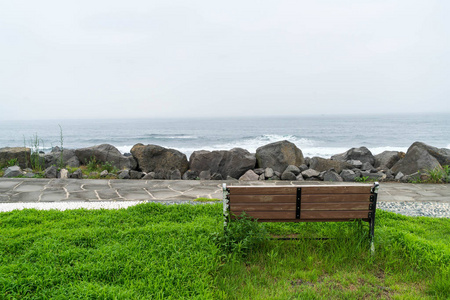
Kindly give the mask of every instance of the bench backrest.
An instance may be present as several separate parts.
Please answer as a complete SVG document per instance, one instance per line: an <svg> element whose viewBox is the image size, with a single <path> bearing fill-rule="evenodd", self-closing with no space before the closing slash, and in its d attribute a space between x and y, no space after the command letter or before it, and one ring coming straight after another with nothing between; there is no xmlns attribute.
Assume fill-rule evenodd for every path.
<svg viewBox="0 0 450 300"><path fill-rule="evenodd" d="M371 218L374 217L376 207L376 192L373 185L303 185L301 186L230 186L226 188L229 211L232 217L241 215L241 213L245 211L247 215L257 219L262 222L282 222L345 221L356 219L360 219L370 222Z"/></svg>

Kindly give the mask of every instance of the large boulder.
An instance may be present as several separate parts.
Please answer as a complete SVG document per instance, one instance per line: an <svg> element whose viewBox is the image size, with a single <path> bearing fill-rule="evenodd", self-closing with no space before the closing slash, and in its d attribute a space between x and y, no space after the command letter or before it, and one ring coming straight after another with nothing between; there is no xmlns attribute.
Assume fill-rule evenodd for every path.
<svg viewBox="0 0 450 300"><path fill-rule="evenodd" d="M3 177L16 177L20 176L24 174L20 166L10 166L12 167L8 167L5 171Z"/></svg>
<svg viewBox="0 0 450 300"><path fill-rule="evenodd" d="M188 169L189 165L186 155L177 150L165 148L157 145L144 145L140 143L133 146L131 152L137 163L140 170L147 173L152 172L156 172L159 179L169 179L173 170L179 170L180 174L184 174Z"/></svg>
<svg viewBox="0 0 450 300"><path fill-rule="evenodd" d="M326 159L319 157L314 157L310 159L310 168L319 171L319 172L326 171L333 169L338 173L340 173L345 169L352 169L353 165L344 161L333 160L331 159Z"/></svg>
<svg viewBox="0 0 450 300"><path fill-rule="evenodd" d="M80 161L78 157L76 155L74 150L70 149L63 149L62 154L62 159L63 163L62 167L79 167L80 165ZM51 150L53 151L44 155L44 167L47 168L50 166L54 165L56 166L60 166L61 155L61 151L55 151Z"/></svg>
<svg viewBox="0 0 450 300"><path fill-rule="evenodd" d="M444 148L438 148L431 146L428 145L421 142L416 142L412 144L408 150L408 152L410 148L415 147L421 148L425 150L438 161L441 166L448 165L450 165L450 149Z"/></svg>
<svg viewBox="0 0 450 300"><path fill-rule="evenodd" d="M261 168L265 168L270 167L275 171L282 172L290 165L299 166L304 163L304 158L301 150L294 144L286 140L273 143L259 147L256 151L257 166Z"/></svg>
<svg viewBox="0 0 450 300"><path fill-rule="evenodd" d="M374 166L375 162L375 158L368 148L364 147L360 147L358 148L352 148L345 152L340 154L335 155L330 158L333 160L342 161L357 160L361 161L363 163L367 162Z"/></svg>
<svg viewBox="0 0 450 300"><path fill-rule="evenodd" d="M436 157L431 154L431 153L435 154L437 153L433 151L430 153L428 148L422 146L425 144L419 143L413 143L409 148L404 158L400 160L392 167L392 171L395 173L401 172L405 175L410 175L419 171L423 172L429 170L436 168L441 168L441 165ZM446 161L444 156L439 156L440 160L444 162ZM439 150L439 149L432 147L435 149Z"/></svg>
<svg viewBox="0 0 450 300"><path fill-rule="evenodd" d="M113 146L109 144L103 144L90 147L77 149L76 148L75 153L79 160L81 164L85 165L89 163L92 158L95 158L97 162L104 163L109 162L115 167L119 169L136 169L137 163L133 157L126 157L120 153L118 149Z"/></svg>
<svg viewBox="0 0 450 300"><path fill-rule="evenodd" d="M374 167L376 168L381 167L385 167L389 169L393 167L393 165L399 161L400 159L404 157L405 153L397 151L385 151L381 153L374 156L375 158L375 162Z"/></svg>
<svg viewBox="0 0 450 300"><path fill-rule="evenodd" d="M190 170L195 171L199 173L208 169L212 174L216 173L221 174L222 178L227 178L228 176L238 179L247 171L254 168L256 163L255 155L252 154L246 150L241 148L235 148L228 151L204 151L206 150L194 151L191 155L189 161Z"/></svg>
<svg viewBox="0 0 450 300"><path fill-rule="evenodd" d="M3 166L7 166L8 162L9 161L13 159L17 159L18 163L21 168L25 168L30 167L31 155L31 150L30 148L20 147L6 147L4 148L0 148L0 167Z"/></svg>

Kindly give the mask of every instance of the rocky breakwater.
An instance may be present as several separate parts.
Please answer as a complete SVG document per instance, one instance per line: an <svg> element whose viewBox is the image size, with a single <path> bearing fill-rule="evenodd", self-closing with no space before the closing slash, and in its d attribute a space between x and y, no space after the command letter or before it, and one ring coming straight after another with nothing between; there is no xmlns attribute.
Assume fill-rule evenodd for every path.
<svg viewBox="0 0 450 300"><path fill-rule="evenodd" d="M378 181L425 182L429 180L431 171L443 171L442 182L449 182L449 177L445 170L450 163L450 149L432 147L420 142L413 143L406 153L395 151L386 151L374 156L367 147L352 148L345 152L334 155L330 158L314 157L304 157L302 151L294 144L288 141L280 141L260 147L253 154L242 148L235 148L230 150L210 151L202 150L194 151L188 160L186 155L177 150L154 145L135 144L129 154L123 155L114 146L107 144L72 150L55 148L48 154L39 154L44 171L38 175L49 178L117 178L122 179L211 180L250 180L325 181L347 182ZM1 148L0 153L1 166L6 166L13 160L18 165L3 168L3 176L8 177L26 176L33 177L35 170L29 170L30 148ZM86 170L94 163L104 168L90 173Z"/></svg>

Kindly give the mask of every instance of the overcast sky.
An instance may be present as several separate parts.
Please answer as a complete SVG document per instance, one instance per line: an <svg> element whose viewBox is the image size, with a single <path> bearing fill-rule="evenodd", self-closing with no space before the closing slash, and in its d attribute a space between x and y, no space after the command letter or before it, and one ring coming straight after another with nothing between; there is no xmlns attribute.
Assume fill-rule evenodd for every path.
<svg viewBox="0 0 450 300"><path fill-rule="evenodd" d="M450 1L415 0L393 1L374 0L264 1L153 1L149 0L27 1L0 1L0 119L27 119L98 118L239 116L370 113L450 112Z"/></svg>

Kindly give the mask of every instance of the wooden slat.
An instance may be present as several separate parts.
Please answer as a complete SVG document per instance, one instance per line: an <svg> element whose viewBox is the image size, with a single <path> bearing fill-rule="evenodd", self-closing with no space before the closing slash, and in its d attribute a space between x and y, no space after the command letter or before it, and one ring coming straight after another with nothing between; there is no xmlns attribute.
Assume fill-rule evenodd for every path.
<svg viewBox="0 0 450 300"><path fill-rule="evenodd" d="M312 194L350 194L354 193L355 194L359 194L370 193L371 187L370 185L347 186L341 186L337 185L339 186L313 186L301 187L302 189L302 197L303 195Z"/></svg>
<svg viewBox="0 0 450 300"><path fill-rule="evenodd" d="M250 211L246 212L247 215L254 218L262 220L267 219L289 220L295 220L296 218L296 212L297 211L294 210L290 211L255 211L257 212ZM236 211L235 210L234 215L238 216L241 215L242 211Z"/></svg>
<svg viewBox="0 0 450 300"><path fill-rule="evenodd" d="M235 187L229 186L231 187L228 187L230 191L230 195L296 195L297 191L296 187L289 186L285 187L283 186L270 187L264 186L259 187L261 186L255 187L257 186L241 187Z"/></svg>
<svg viewBox="0 0 450 300"><path fill-rule="evenodd" d="M230 212L241 211L274 211L291 210L295 210L295 203L243 203L241 204L230 204Z"/></svg>
<svg viewBox="0 0 450 300"><path fill-rule="evenodd" d="M316 194L304 195L302 190L301 203L306 203L310 202L315 203L320 202L318 203L325 202L369 202L370 200L370 194L333 194L335 195L329 194Z"/></svg>
<svg viewBox="0 0 450 300"><path fill-rule="evenodd" d="M357 219L368 218L368 216L369 210L366 211L303 211L302 210L300 219L306 220L311 219Z"/></svg>
<svg viewBox="0 0 450 300"><path fill-rule="evenodd" d="M346 222L355 220L355 218L350 218L348 219L307 219L309 220L295 219L290 220L282 219L259 219L256 221L261 222L294 222L298 223L303 222ZM369 219L365 218L366 219L361 219L362 221L369 222Z"/></svg>
<svg viewBox="0 0 450 300"><path fill-rule="evenodd" d="M302 203L301 206L301 211L322 210L369 210L369 202L342 202L340 203Z"/></svg>
<svg viewBox="0 0 450 300"><path fill-rule="evenodd" d="M296 195L230 195L230 204L233 203L248 203L252 202L267 203L295 203L296 201Z"/></svg>

